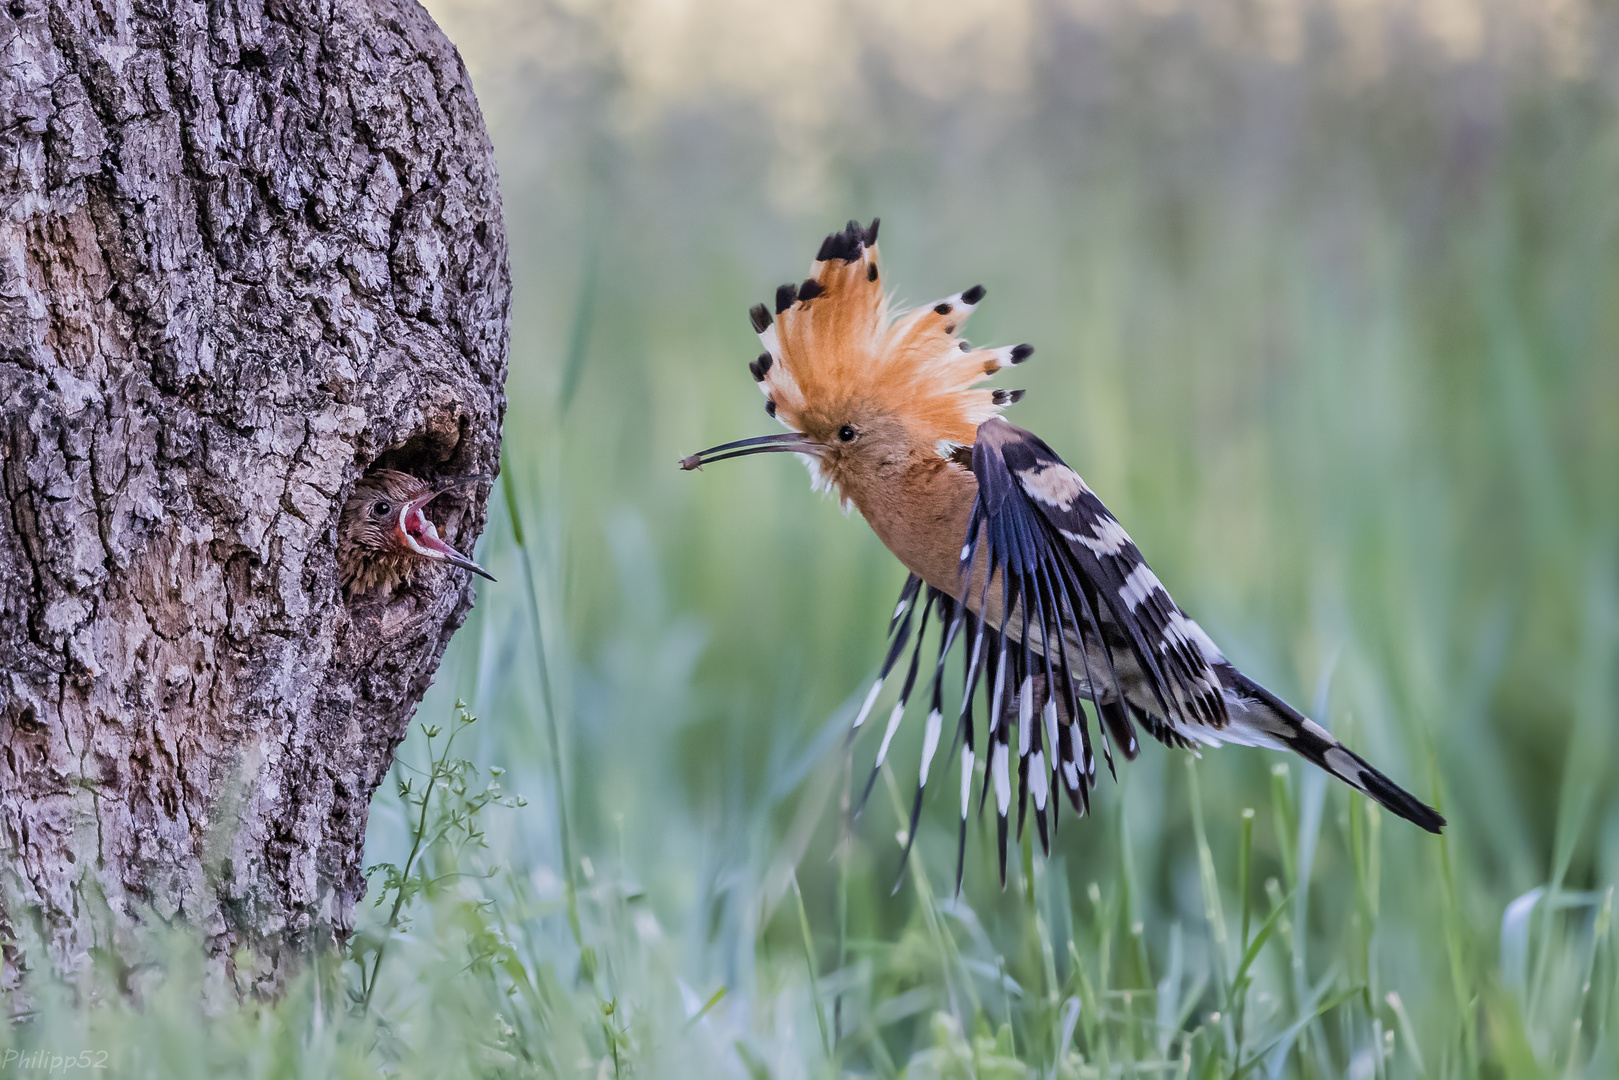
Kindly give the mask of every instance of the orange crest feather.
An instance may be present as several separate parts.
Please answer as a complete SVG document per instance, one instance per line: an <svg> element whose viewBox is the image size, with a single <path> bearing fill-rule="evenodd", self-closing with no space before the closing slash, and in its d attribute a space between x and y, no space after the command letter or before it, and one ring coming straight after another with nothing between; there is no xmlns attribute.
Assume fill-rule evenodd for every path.
<svg viewBox="0 0 1619 1080"><path fill-rule="evenodd" d="M854 402L874 403L902 419L919 440L938 446L941 452L973 443L977 428L1021 396L1021 392L976 387L982 379L1026 358L1033 350L1028 345L974 350L958 333L984 294L982 285L891 317L879 274L875 218L867 229L852 221L844 232L827 236L804 284L778 288L775 319L762 304L751 312L765 352L750 366L776 418L795 430L806 431L811 419L838 415Z"/></svg>

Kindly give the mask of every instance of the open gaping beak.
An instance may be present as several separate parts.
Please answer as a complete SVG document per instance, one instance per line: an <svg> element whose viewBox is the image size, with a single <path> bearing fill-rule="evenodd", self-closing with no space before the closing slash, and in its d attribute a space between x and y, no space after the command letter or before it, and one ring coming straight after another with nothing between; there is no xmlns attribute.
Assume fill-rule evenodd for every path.
<svg viewBox="0 0 1619 1080"><path fill-rule="evenodd" d="M435 525L423 512L423 508L441 494L475 483L480 477L464 478L418 497L404 504L400 511L397 527L405 546L418 555L445 562L470 571L492 581L497 580L478 564L443 541L438 535Z"/></svg>
<svg viewBox="0 0 1619 1080"><path fill-rule="evenodd" d="M699 469L704 465L727 459L761 453L788 452L817 456L821 453L818 445L808 435L798 432L786 432L780 434L751 438L718 445L681 459L678 466L685 471Z"/></svg>

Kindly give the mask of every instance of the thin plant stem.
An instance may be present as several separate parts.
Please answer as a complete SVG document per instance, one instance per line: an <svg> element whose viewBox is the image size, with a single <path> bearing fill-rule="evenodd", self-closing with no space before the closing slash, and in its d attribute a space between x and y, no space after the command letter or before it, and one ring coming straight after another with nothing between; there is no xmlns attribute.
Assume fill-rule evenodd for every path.
<svg viewBox="0 0 1619 1080"><path fill-rule="evenodd" d="M812 934L796 872L791 875L791 883L796 902L805 953L806 964L810 980L810 990L824 1051L829 1062L833 1057L833 1047L818 987L818 966L816 962Z"/></svg>
<svg viewBox="0 0 1619 1080"><path fill-rule="evenodd" d="M428 781L420 801L420 811L412 840L412 845L401 873L401 882L408 882L415 863L421 852L426 834L427 819L432 796L440 778L459 727L453 724L439 757L432 757L431 745L436 729L424 725L423 730L429 741L429 755L430 767ZM379 971L400 916L407 893L402 886L397 892L386 925L386 931L374 957L369 979L362 976L362 1011L369 1010L376 986Z"/></svg>
<svg viewBox="0 0 1619 1080"><path fill-rule="evenodd" d="M564 873L563 877L569 926L576 943L582 951L585 947L579 915L571 834L567 811L567 799L558 721L547 661L535 577L509 461L503 453L501 476L503 494L525 577L527 607L531 620L536 662L550 754L553 766L559 834Z"/></svg>

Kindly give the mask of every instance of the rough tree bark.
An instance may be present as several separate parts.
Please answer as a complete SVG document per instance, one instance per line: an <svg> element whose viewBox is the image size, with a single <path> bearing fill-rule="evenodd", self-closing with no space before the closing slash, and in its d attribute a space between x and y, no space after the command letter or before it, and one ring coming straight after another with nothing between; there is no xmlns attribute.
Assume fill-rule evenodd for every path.
<svg viewBox="0 0 1619 1080"><path fill-rule="evenodd" d="M353 610L338 587L334 559L338 514L354 481L376 463L432 477L496 473L510 286L496 172L481 116L460 57L414 0L0 0L0 687L0 937L7 947L2 984L20 979L16 932L39 926L52 964L73 970L98 950L125 955L133 927L152 917L200 926L241 990L274 989L301 951L345 934L364 885L359 861L369 801L473 593L464 573L437 577L390 602ZM489 483L439 511L445 538L469 552L482 526ZM250 971L231 966L242 946L258 957Z"/></svg>

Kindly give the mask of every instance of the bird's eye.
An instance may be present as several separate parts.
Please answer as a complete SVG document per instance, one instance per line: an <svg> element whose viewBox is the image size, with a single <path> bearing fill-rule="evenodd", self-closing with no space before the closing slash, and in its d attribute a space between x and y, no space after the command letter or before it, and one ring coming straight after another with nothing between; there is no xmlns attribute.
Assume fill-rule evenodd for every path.
<svg viewBox="0 0 1619 1080"><path fill-rule="evenodd" d="M852 442L856 436L856 431L851 425L845 424L838 430L838 436L842 442Z"/></svg>
<svg viewBox="0 0 1619 1080"><path fill-rule="evenodd" d="M373 504L372 510L374 515L379 518L385 517L391 512L391 504L386 500L380 500Z"/></svg>

